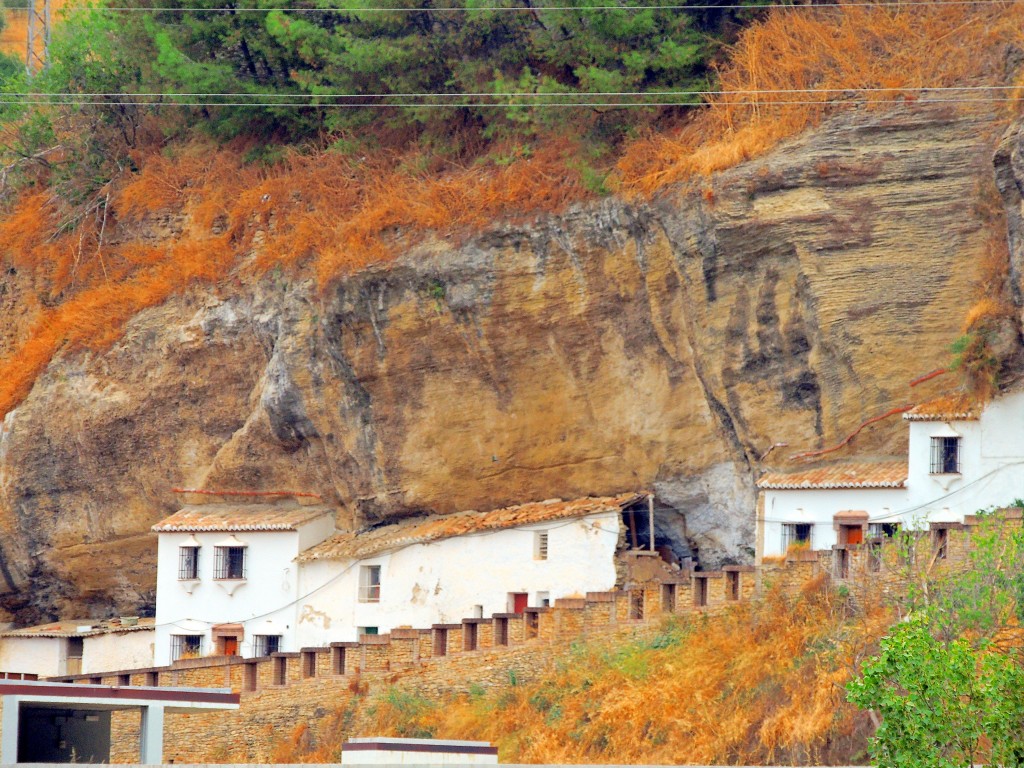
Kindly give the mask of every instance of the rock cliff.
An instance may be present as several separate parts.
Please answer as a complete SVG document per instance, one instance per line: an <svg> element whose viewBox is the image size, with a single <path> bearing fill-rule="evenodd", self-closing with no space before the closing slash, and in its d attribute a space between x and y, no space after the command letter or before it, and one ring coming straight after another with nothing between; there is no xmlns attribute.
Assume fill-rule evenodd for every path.
<svg viewBox="0 0 1024 768"><path fill-rule="evenodd" d="M0 583L5 608L21 622L60 615L138 610L153 598L155 554L149 526L176 508L175 486L316 491L338 504L342 527L420 510L487 509L521 501L652 488L709 563L749 560L753 543L754 484L763 454L780 442L771 458L835 442L867 417L920 396L906 382L944 363L974 295L975 261L991 232L974 207L991 180L997 135L990 118L910 107L843 114L764 157L709 179L701 188L678 188L649 204L630 205L613 198L524 225L496 225L467 242L427 239L389 266L366 271L318 293L302 276L272 275L253 285L194 289L136 317L124 338L106 353L59 356L4 423L0 435ZM895 420L862 433L856 449L890 454L903 448L903 427ZM997 155L1003 196L1018 195L1015 154L1008 149ZM0 296L7 318L17 302Z"/></svg>

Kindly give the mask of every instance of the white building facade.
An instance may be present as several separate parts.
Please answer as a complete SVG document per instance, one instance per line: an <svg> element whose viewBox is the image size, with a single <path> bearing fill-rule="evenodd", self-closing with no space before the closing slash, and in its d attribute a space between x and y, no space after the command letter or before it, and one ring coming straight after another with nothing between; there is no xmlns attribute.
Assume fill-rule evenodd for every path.
<svg viewBox="0 0 1024 768"><path fill-rule="evenodd" d="M307 596L300 607L298 635L302 646L320 646L332 641L354 641L362 634L384 633L398 626L426 627L501 613L517 613L527 606L544 606L559 598L612 589L616 584L615 553L620 544L622 509L640 497L632 495L611 498L540 502L486 513L468 512L403 521L359 535L342 534L300 556L301 592Z"/></svg>
<svg viewBox="0 0 1024 768"><path fill-rule="evenodd" d="M154 619L131 619L101 620L67 620L25 628L0 632L0 675L7 677L18 676L45 678L65 675L98 673L114 669L152 666L154 655Z"/></svg>
<svg viewBox="0 0 1024 768"><path fill-rule="evenodd" d="M358 639L360 634L384 633L397 626L426 627L548 604L558 598L612 589L617 583L616 552L622 543L622 510L634 504L646 505L646 496L627 494L622 496L532 503L483 513L474 511L411 518L356 533L336 534L333 510L320 506L303 506L292 498L273 504L205 504L186 507L152 528L159 534L154 665L162 666L183 658L214 655L253 657Z"/></svg>
<svg viewBox="0 0 1024 768"><path fill-rule="evenodd" d="M903 415L909 429L908 457L890 460L849 462L821 466L798 472L768 472L757 483L762 492L758 510L758 558L784 556L792 546L826 550L835 545L856 544L868 537L890 535L899 528L922 528L931 523L956 523L980 510L1007 505L1024 496L1024 391L1002 396L981 409L958 397L943 398L917 407Z"/></svg>
<svg viewBox="0 0 1024 768"><path fill-rule="evenodd" d="M184 658L212 655L266 656L277 650L296 650L296 608L300 595L296 558L302 551L329 538L335 531L334 511L324 506L305 506L290 498L273 503L206 504L186 507L152 527L158 534L156 629L154 663L159 666Z"/></svg>

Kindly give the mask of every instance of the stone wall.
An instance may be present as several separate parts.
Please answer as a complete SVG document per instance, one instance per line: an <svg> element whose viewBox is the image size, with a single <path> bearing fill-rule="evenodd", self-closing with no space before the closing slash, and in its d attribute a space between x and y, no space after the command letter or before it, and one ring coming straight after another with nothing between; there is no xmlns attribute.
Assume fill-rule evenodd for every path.
<svg viewBox="0 0 1024 768"><path fill-rule="evenodd" d="M792 551L787 558L758 566L728 566L718 572L687 572L629 585L620 591L588 593L585 597L558 599L552 607L530 607L520 614L502 614L427 628L396 628L389 635L363 635L359 642L342 642L254 659L219 657L181 660L170 666L59 678L84 683L230 688L242 694L239 711L191 715L168 715L164 759L176 762L274 762L277 745L295 738L297 728L305 728L312 743L334 728L359 736L365 715L357 702L395 687L429 698L533 680L553 668L572 643L581 639L626 638L657 632L665 615L715 614L771 588L798 595L812 579L827 578L859 601L900 600L910 580L966 567L972 531L981 519L968 516L964 524L934 523L928 530L821 551ZM137 762L139 714L119 713L114 717L114 763ZM1007 510L998 519L1003 535L1022 525L1021 510Z"/></svg>

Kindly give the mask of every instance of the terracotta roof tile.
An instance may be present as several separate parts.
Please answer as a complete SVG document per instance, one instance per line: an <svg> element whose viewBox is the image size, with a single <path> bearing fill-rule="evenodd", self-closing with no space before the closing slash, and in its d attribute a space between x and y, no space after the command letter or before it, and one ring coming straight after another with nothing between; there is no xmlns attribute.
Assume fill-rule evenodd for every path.
<svg viewBox="0 0 1024 768"><path fill-rule="evenodd" d="M968 395L961 393L955 393L942 396L918 405L904 414L903 419L911 421L926 421L977 420L980 409L976 401Z"/></svg>
<svg viewBox="0 0 1024 768"><path fill-rule="evenodd" d="M154 629L155 623L153 618L140 618L136 624L124 625L120 619L114 619L98 621L93 619L71 620L63 620L35 626L0 632L0 637L40 637L44 638L87 637L108 634L116 634Z"/></svg>
<svg viewBox="0 0 1024 768"><path fill-rule="evenodd" d="M440 540L482 531L498 530L622 509L643 498L643 494L630 493L612 497L586 498L571 501L553 500L524 504L487 512L469 511L409 519L357 533L339 534L299 555L298 562L307 562L315 560L361 559L406 546Z"/></svg>
<svg viewBox="0 0 1024 768"><path fill-rule="evenodd" d="M797 472L768 472L757 481L758 487L764 489L828 489L851 488L901 488L905 486L908 472L906 459L899 460L850 462L821 466Z"/></svg>
<svg viewBox="0 0 1024 768"><path fill-rule="evenodd" d="M332 509L323 505L308 506L287 501L271 504L207 504L187 506L153 526L152 530L158 532L247 531L295 531L302 525L325 515L334 514Z"/></svg>

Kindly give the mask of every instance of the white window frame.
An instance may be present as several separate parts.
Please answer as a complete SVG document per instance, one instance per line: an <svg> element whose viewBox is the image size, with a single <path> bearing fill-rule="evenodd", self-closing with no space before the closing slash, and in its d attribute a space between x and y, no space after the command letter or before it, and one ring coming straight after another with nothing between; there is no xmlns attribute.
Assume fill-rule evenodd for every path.
<svg viewBox="0 0 1024 768"><path fill-rule="evenodd" d="M930 458L929 473L933 475L944 474L961 474L961 437L949 435L930 436ZM951 445L953 450L949 451Z"/></svg>
<svg viewBox="0 0 1024 768"><path fill-rule="evenodd" d="M199 570L200 546L188 544L179 547L178 575L178 581L195 581L199 579Z"/></svg>
<svg viewBox="0 0 1024 768"><path fill-rule="evenodd" d="M813 538L814 524L803 522L781 523L782 549L783 554L787 553L790 547L794 544L801 544L805 541L808 549L813 547ZM805 539L799 538L799 528L807 527L807 535Z"/></svg>
<svg viewBox="0 0 1024 768"><path fill-rule="evenodd" d="M273 653L280 651L283 641L283 636L276 634L261 634L253 636L253 655L257 658L269 656Z"/></svg>
<svg viewBox="0 0 1024 768"><path fill-rule="evenodd" d="M535 560L548 560L549 554L549 531L534 531L534 554L533 556Z"/></svg>
<svg viewBox="0 0 1024 768"><path fill-rule="evenodd" d="M248 557L246 544L238 545L219 545L215 547L214 579L220 581L240 581L246 579L246 572ZM233 567L232 552L240 552L240 557L237 569Z"/></svg>
<svg viewBox="0 0 1024 768"><path fill-rule="evenodd" d="M381 595L382 568L381 565L361 565L359 572L358 602L363 603L379 603Z"/></svg>
<svg viewBox="0 0 1024 768"><path fill-rule="evenodd" d="M204 655L205 636L201 634L171 634L171 658L172 662L185 658L198 658Z"/></svg>

